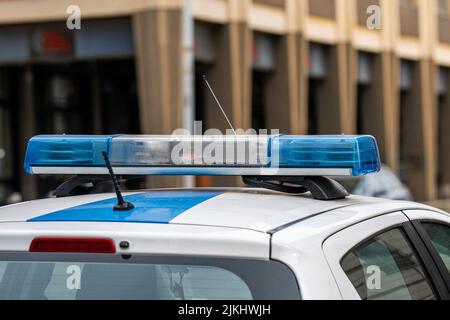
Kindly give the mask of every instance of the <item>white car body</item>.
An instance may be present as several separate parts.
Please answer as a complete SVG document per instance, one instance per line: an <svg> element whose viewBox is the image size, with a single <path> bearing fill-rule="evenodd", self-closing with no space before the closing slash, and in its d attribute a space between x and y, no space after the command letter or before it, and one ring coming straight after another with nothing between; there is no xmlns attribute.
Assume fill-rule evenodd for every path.
<svg viewBox="0 0 450 320"><path fill-rule="evenodd" d="M37 200L0 208L0 252L28 252L33 239L41 237L56 238L60 237L71 238L96 237L114 239L119 254L241 258L267 261L274 260L281 262L290 268L296 276L302 299L359 299L358 293L338 263L350 249L362 241L379 232L409 219L428 218L450 224L450 215L439 210L419 204L353 196L338 201L317 201L308 196L290 195L258 189L194 189L190 190L157 190L123 194L127 197L176 193L177 197L185 193L199 193L212 192L217 194L185 210L166 223L137 222L125 215L116 221L102 221L96 218L96 207L92 205L92 219L71 219L60 218L32 221L38 217L45 217L54 212L61 212L70 218L72 208L106 200L115 201L114 194L89 195ZM126 249L120 248L119 243L125 240L132 244ZM135 219L144 217L145 212ZM154 206L149 198L148 203Z"/></svg>

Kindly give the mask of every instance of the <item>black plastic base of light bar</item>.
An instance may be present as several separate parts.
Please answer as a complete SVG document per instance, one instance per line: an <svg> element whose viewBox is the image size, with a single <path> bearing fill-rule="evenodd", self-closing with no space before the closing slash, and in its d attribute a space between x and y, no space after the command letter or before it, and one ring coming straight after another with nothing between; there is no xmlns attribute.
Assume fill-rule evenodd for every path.
<svg viewBox="0 0 450 320"><path fill-rule="evenodd" d="M245 184L252 187L261 188L292 194L303 194L309 192L311 193L313 199L327 201L344 199L350 195L345 188L336 181L326 177L316 176L318 177L306 177L284 176L244 176L243 180Z"/></svg>
<svg viewBox="0 0 450 320"><path fill-rule="evenodd" d="M111 180L110 175L76 175L62 183L56 190L54 194L57 198L80 195L90 194L97 184L101 183L110 182ZM120 179L129 180L142 178L142 176L124 176Z"/></svg>
<svg viewBox="0 0 450 320"><path fill-rule="evenodd" d="M245 184L252 187L261 188L292 194L302 194L310 192L313 198L317 200L337 200L346 198L349 194L345 188L336 181L322 176L311 177L307 176L303 177L295 176L244 176L243 180ZM97 184L110 181L109 175L77 175L62 183L56 190L54 194L57 197L64 197L77 195L90 194ZM116 211L127 211L131 209L127 204L126 206L117 207ZM124 176L120 178L127 180L140 178L143 176Z"/></svg>

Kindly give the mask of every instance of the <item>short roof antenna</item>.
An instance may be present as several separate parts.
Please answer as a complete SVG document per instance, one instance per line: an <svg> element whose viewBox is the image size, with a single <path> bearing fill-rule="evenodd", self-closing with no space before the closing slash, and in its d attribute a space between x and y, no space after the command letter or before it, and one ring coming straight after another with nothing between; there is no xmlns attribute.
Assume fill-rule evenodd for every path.
<svg viewBox="0 0 450 320"><path fill-rule="evenodd" d="M225 112L223 108L209 83L206 76L207 75L203 75L203 79L205 82L220 109L233 132L235 136L237 134L231 122Z"/></svg>
<svg viewBox="0 0 450 320"><path fill-rule="evenodd" d="M125 201L120 190L116 175L115 175L109 159L108 155L106 151L102 151L102 153L103 157L114 187L118 202L114 207L114 211L129 211L133 209L134 209L134 205L131 203Z"/></svg>

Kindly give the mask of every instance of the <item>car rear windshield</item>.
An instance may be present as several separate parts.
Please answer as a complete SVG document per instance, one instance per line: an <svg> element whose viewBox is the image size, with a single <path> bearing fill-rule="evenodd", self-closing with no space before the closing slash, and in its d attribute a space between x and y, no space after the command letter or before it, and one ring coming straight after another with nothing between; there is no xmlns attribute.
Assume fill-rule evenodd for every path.
<svg viewBox="0 0 450 320"><path fill-rule="evenodd" d="M8 253L0 255L0 300L254 300L301 299L295 276L287 266L275 261L256 261L236 259L208 259L196 257L157 257L101 255L59 254L23 254Z"/></svg>

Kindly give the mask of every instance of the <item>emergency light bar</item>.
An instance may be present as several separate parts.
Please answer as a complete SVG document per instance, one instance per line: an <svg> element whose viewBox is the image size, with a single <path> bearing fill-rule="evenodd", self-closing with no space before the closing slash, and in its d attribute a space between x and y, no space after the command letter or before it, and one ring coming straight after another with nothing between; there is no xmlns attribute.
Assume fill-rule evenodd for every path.
<svg viewBox="0 0 450 320"><path fill-rule="evenodd" d="M29 141L25 163L25 170L30 174L108 175L102 152L106 151L116 174L121 175L215 175L248 176L358 176L379 171L381 166L376 140L371 136L298 136L276 135L268 136L246 135L224 136L151 136L140 135L94 136L47 135L34 137Z"/></svg>

